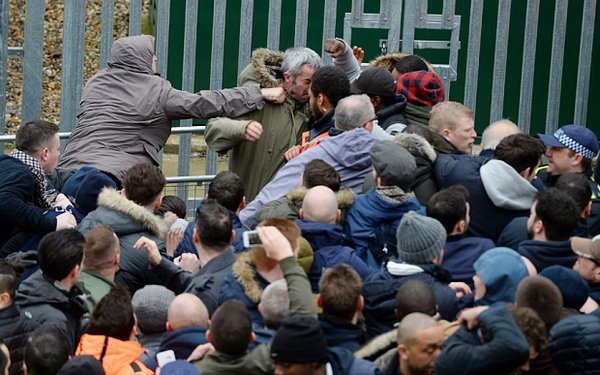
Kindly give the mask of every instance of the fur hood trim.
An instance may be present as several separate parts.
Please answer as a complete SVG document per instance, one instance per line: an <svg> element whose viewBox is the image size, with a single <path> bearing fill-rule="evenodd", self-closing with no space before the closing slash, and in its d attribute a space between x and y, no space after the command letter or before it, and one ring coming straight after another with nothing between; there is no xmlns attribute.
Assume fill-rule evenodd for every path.
<svg viewBox="0 0 600 375"><path fill-rule="evenodd" d="M339 209L349 208L354 202L355 198L355 194L350 188L344 188L335 193ZM291 202L295 203L303 200L308 190L304 186L299 188L295 189L288 193L287 197Z"/></svg>
<svg viewBox="0 0 600 375"><path fill-rule="evenodd" d="M395 136L395 142L406 148L409 152L414 153L420 154L426 157L433 163L436 159L437 155L433 147L426 139L421 136L417 134L407 133L401 133Z"/></svg>
<svg viewBox="0 0 600 375"><path fill-rule="evenodd" d="M255 77L262 88L268 88L279 87L280 84L271 73L270 68L280 68L283 60L284 53L263 48L260 48L253 51L251 59L251 64L254 70Z"/></svg>
<svg viewBox="0 0 600 375"><path fill-rule="evenodd" d="M114 189L104 187L98 197L98 206L110 209L127 215L131 217L136 221L141 223L142 225L156 236L163 240L169 228L159 216L153 214L144 207L139 205L120 194L120 192Z"/></svg>
<svg viewBox="0 0 600 375"><path fill-rule="evenodd" d="M260 302L263 290L258 284L255 278L255 269L251 266L252 262L250 252L239 253L236 260L232 267L232 272L237 281L244 287L246 296L254 303L258 303Z"/></svg>
<svg viewBox="0 0 600 375"><path fill-rule="evenodd" d="M369 65L375 67L385 68L391 72L393 68L397 61L406 56L411 55L401 52L396 52L398 53L393 53L379 56L376 58L370 61ZM420 56L416 55L423 59L429 68L429 71L435 72L434 68L433 68L429 62Z"/></svg>
<svg viewBox="0 0 600 375"><path fill-rule="evenodd" d="M386 333L381 334L373 339L368 343L354 353L355 358L366 358L371 356L387 348L393 344L396 344L397 340L397 329L394 329Z"/></svg>

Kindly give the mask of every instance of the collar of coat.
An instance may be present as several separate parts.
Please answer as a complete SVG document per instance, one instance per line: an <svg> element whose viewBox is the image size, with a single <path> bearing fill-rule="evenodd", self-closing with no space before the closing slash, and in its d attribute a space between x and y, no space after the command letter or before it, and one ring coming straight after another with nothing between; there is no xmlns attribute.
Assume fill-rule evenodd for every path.
<svg viewBox="0 0 600 375"><path fill-rule="evenodd" d="M337 202L340 209L349 208L354 202L355 198L355 194L350 188L344 188L335 193ZM290 201L296 203L298 200L301 204L308 190L304 187L300 187L295 189L288 193L287 197Z"/></svg>
<svg viewBox="0 0 600 375"><path fill-rule="evenodd" d="M280 83L273 75L273 69L280 69L283 59L284 53L263 48L260 48L253 51L251 59L251 64L254 70L255 75L261 87L266 88L279 87Z"/></svg>
<svg viewBox="0 0 600 375"><path fill-rule="evenodd" d="M163 220L162 218L154 214L144 207L139 205L123 196L119 191L109 188L104 188L98 196L98 206L110 209L119 212L128 216L137 222L141 223L144 227L156 236L163 239L169 228Z"/></svg>
<svg viewBox="0 0 600 375"><path fill-rule="evenodd" d="M250 250L247 252L238 254L236 262L233 264L232 271L233 275L240 284L244 287L246 296L254 303L258 303L260 302L263 290L256 279L256 270L253 266Z"/></svg>

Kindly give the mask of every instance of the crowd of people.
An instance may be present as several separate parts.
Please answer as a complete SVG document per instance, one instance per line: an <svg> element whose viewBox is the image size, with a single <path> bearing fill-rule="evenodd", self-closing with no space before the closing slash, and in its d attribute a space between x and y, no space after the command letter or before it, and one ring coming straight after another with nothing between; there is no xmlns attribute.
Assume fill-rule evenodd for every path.
<svg viewBox="0 0 600 375"><path fill-rule="evenodd" d="M82 96L77 124L60 157L59 126L40 119L20 125L13 152L0 158L0 374L395 374L600 374L600 193L592 168L599 149L597 136L583 125L564 125L552 134L530 136L509 120L495 121L483 131L479 153L475 155L474 112L462 104L446 100L442 82L428 62L417 56L398 53L377 57L362 71L363 52L340 39L327 39L324 48L333 58L333 65L325 66L318 54L307 48L291 48L282 53L259 48L239 77L240 88L190 93L177 90L156 73L153 37L136 35L114 42L108 67L89 79ZM231 152L231 170L216 175L190 223L186 219L186 203L174 196L163 196L166 180L158 165L158 155L170 133L172 119L207 118L206 143L218 152ZM254 233L259 243L248 243Z"/></svg>

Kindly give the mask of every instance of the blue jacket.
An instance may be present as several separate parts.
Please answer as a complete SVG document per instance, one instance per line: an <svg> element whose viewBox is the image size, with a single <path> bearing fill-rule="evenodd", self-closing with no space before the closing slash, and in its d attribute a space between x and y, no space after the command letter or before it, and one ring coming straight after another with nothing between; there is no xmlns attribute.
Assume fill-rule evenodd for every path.
<svg viewBox="0 0 600 375"><path fill-rule="evenodd" d="M447 270L432 264L413 265L389 261L386 266L374 273L364 282L362 292L365 304L363 311L367 326L368 337L372 338L378 335L392 330L397 320L394 311L396 304L395 298L398 289L406 280L421 280L431 287L442 318L449 321L454 321L459 310L455 292L446 285L451 281L451 275Z"/></svg>
<svg viewBox="0 0 600 375"><path fill-rule="evenodd" d="M193 242L193 233L195 225L194 220L187 226L182 240L176 249L174 255L174 259L184 253L191 253L197 256L198 254ZM245 230L238 216L235 212L228 210L230 215L235 236L234 240L232 244L235 253L241 252L246 250L243 245L243 233ZM206 201L202 201L196 210L196 216L200 213Z"/></svg>
<svg viewBox="0 0 600 375"><path fill-rule="evenodd" d="M309 242L314 252L314 259L308 276L314 293L318 293L318 283L324 270L344 262L354 268L363 280L365 279L375 271L356 255L354 249L342 245L345 237L340 226L335 225L296 220L302 232L302 236Z"/></svg>
<svg viewBox="0 0 600 375"><path fill-rule="evenodd" d="M505 227L495 244L499 247L508 247L517 250L521 242L529 240L527 230L527 225L528 217L519 217L514 219ZM586 220L580 218L576 227L572 235L586 238L590 238Z"/></svg>
<svg viewBox="0 0 600 375"><path fill-rule="evenodd" d="M450 272L454 281L461 281L473 286L472 278L475 273L473 267L473 263L478 259L481 254L490 249L495 247L494 243L489 239L476 237L466 237L463 235L449 236L444 247L444 253L442 267Z"/></svg>
<svg viewBox="0 0 600 375"><path fill-rule="evenodd" d="M176 359L181 359L186 360L195 348L199 345L208 343L205 337L206 329L205 327L190 327L179 330L165 333L162 338L159 349L157 353L168 350L173 350ZM154 372L158 366L158 365L155 355L143 361L144 365Z"/></svg>
<svg viewBox="0 0 600 375"><path fill-rule="evenodd" d="M461 183L470 193L470 222L466 235L487 238L495 242L506 225L513 219L520 216L529 216L531 203L526 209L516 203L522 203L523 196L522 191L528 186L531 191L531 186L524 178L516 176L507 182L498 175L498 181L491 181L491 185L495 185L505 188L500 192L504 197L505 207L496 206L488 194L483 182L480 171L486 159L462 155L439 155L434 164L434 172L437 184L440 189ZM530 201L533 203L533 196Z"/></svg>
<svg viewBox="0 0 600 375"><path fill-rule="evenodd" d="M553 265L561 265L571 269L579 257L572 251L570 240L557 242L528 240L523 242L519 245L518 252L530 260L534 265L539 273L544 269Z"/></svg>
<svg viewBox="0 0 600 375"><path fill-rule="evenodd" d="M397 257L396 244L396 232L400 221L405 212L414 211L425 216L425 208L421 206L416 198L412 198L404 202L388 202L373 188L363 195L357 196L355 202L348 212L346 220L345 232L349 240L353 243L359 257L372 267L378 268L379 264L392 257Z"/></svg>
<svg viewBox="0 0 600 375"><path fill-rule="evenodd" d="M353 354L349 349L341 347L327 347L328 357L328 361L332 368L334 374L357 375L378 375L382 373L372 362L362 359L355 358Z"/></svg>
<svg viewBox="0 0 600 375"><path fill-rule="evenodd" d="M370 150L376 140L366 129L359 128L333 137L329 137L321 141L318 147L314 147L302 153L283 166L274 177L245 209L241 211L240 216L242 223L252 228L257 224L254 216L258 210L264 204L284 196L299 185L299 177L303 171L306 164L312 160L320 159L335 168L340 175L341 186L351 188L355 193L359 193L365 177L372 169Z"/></svg>

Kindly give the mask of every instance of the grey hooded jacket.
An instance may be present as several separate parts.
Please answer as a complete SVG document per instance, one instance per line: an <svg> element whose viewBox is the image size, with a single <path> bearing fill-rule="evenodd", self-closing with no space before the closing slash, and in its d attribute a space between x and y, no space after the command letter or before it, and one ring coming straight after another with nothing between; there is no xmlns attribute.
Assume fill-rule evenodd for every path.
<svg viewBox="0 0 600 375"><path fill-rule="evenodd" d="M150 162L158 165L158 154L164 145L171 132L171 120L190 118L208 118L218 116L239 116L248 112L262 109L264 105L259 85L214 91L202 91L196 94L174 89L168 81L152 73L152 62L154 51L154 37L144 35L119 39L112 45L109 67L100 71L89 80L83 92L77 119L77 124L67 144L59 166L65 169L77 169L86 165L91 165L122 180L127 170L135 164Z"/></svg>

